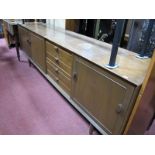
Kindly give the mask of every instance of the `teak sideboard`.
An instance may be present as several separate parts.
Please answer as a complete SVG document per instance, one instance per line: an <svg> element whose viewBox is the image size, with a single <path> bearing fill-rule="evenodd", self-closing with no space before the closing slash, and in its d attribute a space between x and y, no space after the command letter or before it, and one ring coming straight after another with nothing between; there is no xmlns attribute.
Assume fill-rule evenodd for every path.
<svg viewBox="0 0 155 155"><path fill-rule="evenodd" d="M57 28L56 30L39 23L27 23L25 24L19 24L18 28L20 44L20 48L27 54L29 61L35 65L39 70L71 104L95 127L103 134L123 134L130 115L141 86L143 82L150 60L151 59L137 59L135 53L124 49L119 48L117 60L119 67L115 69L108 69L104 66L108 63L111 52L111 45L68 31Z"/></svg>

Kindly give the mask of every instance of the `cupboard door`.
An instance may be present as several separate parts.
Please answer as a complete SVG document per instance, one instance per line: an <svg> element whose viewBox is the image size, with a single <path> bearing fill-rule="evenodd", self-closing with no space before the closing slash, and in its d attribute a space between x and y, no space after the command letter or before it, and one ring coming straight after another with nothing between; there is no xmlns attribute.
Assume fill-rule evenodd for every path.
<svg viewBox="0 0 155 155"><path fill-rule="evenodd" d="M91 66L86 62L81 59L76 59L74 64L74 68L72 78L73 76L72 96L73 100L75 100L89 115L95 119L97 123L105 129L108 133L115 134L121 134L123 125L124 125L124 120L127 113L128 107L129 104L134 90L134 87L123 81L117 80L117 78L112 76L108 76L102 72L92 65Z"/></svg>
<svg viewBox="0 0 155 155"><path fill-rule="evenodd" d="M35 34L31 33L31 45L32 59L40 68L41 69L45 72L46 72L45 57L45 43L44 38L42 38Z"/></svg>
<svg viewBox="0 0 155 155"><path fill-rule="evenodd" d="M30 32L24 28L23 28L19 26L18 30L19 36L20 47L30 58L31 56L31 43L30 36Z"/></svg>

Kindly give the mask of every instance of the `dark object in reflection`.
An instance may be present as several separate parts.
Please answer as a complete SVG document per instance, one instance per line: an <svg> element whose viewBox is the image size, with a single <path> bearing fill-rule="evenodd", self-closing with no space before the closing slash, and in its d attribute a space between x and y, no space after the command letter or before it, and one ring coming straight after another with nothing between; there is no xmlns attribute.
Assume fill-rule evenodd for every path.
<svg viewBox="0 0 155 155"><path fill-rule="evenodd" d="M128 44L127 49L140 54L141 52L143 56L145 52L145 55L151 57L153 52L153 50L155 47L155 23L152 24L154 25L150 27L149 26L149 24L151 20L145 19L142 20L138 19L137 20L133 20L130 32L130 35ZM147 33L148 34L148 31L150 31L150 32L147 38L146 37ZM148 26L149 28L148 30ZM143 50L143 54L142 52Z"/></svg>

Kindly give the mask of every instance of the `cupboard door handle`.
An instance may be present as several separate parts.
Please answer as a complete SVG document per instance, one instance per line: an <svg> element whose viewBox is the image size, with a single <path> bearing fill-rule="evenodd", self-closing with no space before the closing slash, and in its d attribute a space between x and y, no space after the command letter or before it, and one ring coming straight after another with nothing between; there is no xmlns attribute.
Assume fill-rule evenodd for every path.
<svg viewBox="0 0 155 155"><path fill-rule="evenodd" d="M31 44L31 43L28 39L27 42L30 46Z"/></svg>
<svg viewBox="0 0 155 155"><path fill-rule="evenodd" d="M122 112L123 110L123 105L122 104L118 104L116 110L116 111L118 114Z"/></svg>
<svg viewBox="0 0 155 155"><path fill-rule="evenodd" d="M75 71L73 74L73 78L76 82L78 80L77 73Z"/></svg>

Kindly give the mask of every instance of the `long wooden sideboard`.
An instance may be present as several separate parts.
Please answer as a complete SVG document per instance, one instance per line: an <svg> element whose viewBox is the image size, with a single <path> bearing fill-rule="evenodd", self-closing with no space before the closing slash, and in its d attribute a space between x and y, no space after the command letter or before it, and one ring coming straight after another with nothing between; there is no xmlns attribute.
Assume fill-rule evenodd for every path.
<svg viewBox="0 0 155 155"><path fill-rule="evenodd" d="M19 24L18 28L20 44L20 48L27 54L28 58L68 101L95 127L103 134L123 134L133 107L146 73L150 60L151 59L137 59L135 53L124 49L119 48L117 59L119 67L115 69L107 69L105 66L109 60L111 49L111 45L68 31L60 29L52 29L40 23L28 23L26 24Z"/></svg>

